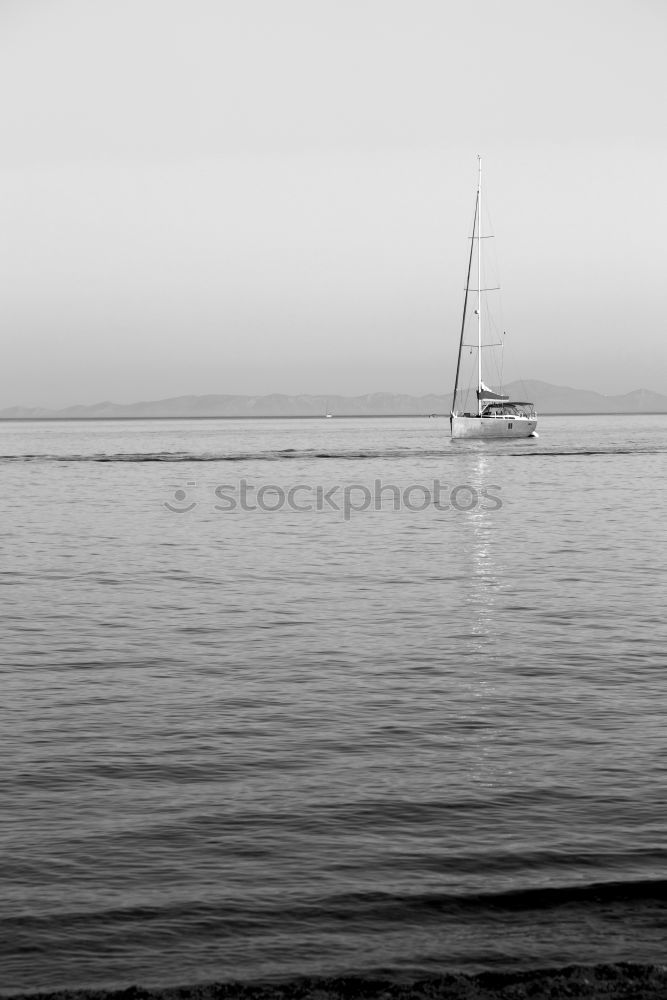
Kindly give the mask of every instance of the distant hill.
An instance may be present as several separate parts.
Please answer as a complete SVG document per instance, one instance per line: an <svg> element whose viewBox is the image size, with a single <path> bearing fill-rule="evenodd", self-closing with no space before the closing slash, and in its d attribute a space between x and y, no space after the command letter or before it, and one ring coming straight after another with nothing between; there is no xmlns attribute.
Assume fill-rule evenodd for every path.
<svg viewBox="0 0 667 1000"><path fill-rule="evenodd" d="M90 405L79 405L56 410L36 407L16 406L0 410L0 419L67 419L179 417L322 417L327 411L336 416L372 416L449 414L451 395L435 395L415 396L403 394L374 393L360 396L287 395L275 394L262 396L224 395L185 396L126 404L106 402ZM640 388L624 395L608 396L589 390L580 390L532 380L508 384L503 390L513 398L534 402L539 414L598 413L667 413L667 396Z"/></svg>

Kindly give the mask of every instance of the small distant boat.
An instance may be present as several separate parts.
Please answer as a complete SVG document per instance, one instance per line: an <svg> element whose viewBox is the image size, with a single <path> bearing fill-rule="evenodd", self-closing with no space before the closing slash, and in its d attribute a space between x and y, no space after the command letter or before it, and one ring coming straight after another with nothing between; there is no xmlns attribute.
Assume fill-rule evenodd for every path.
<svg viewBox="0 0 667 1000"><path fill-rule="evenodd" d="M482 159L478 156L478 183L466 285L454 389L450 416L451 438L510 438L536 436L537 417L533 403L512 400L508 396L490 389L483 381L482 352L485 348L502 347L503 342L485 343L482 319L482 295L499 289L482 287L482 241L490 237L482 233ZM465 346L477 351L477 367L476 412L466 410L467 403L464 398L462 409L457 408L459 401L462 350ZM470 293L476 296L476 307L473 312L476 317L477 334L475 343L464 343L468 314ZM476 287L469 287L475 249L477 260L477 276Z"/></svg>
<svg viewBox="0 0 667 1000"><path fill-rule="evenodd" d="M330 419L331 419L333 415L332 414L329 410L328 403L328 399L327 402L325 409L325 418Z"/></svg>

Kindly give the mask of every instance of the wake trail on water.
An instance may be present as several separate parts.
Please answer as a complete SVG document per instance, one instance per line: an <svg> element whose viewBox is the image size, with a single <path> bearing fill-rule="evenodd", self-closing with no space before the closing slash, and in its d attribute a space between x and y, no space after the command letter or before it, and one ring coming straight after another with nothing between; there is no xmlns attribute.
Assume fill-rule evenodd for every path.
<svg viewBox="0 0 667 1000"><path fill-rule="evenodd" d="M176 920L180 926L232 936L242 930L258 932L280 921L282 925L307 921L314 925L321 921L325 924L352 921L380 925L468 915L479 918L499 912L532 913L575 906L586 909L652 904L667 912L667 880L655 879L635 880L542 887L529 887L489 893L432 892L411 894L376 891L363 891L329 895L291 902L267 900L260 904L247 902L240 899L208 902L176 901L163 906L138 905L94 910L88 909L35 914L15 914L6 919L0 919L0 927L7 933L45 930L51 925L61 933L82 926L90 930L96 927L108 929L118 925L141 925L146 932L152 925L163 928Z"/></svg>
<svg viewBox="0 0 667 1000"><path fill-rule="evenodd" d="M369 449L344 451L308 449L288 449L223 453L165 452L66 454L30 454L0 455L0 462L11 463L29 462L38 463L54 462L61 463L228 463L255 461L275 462L289 460L358 460L422 458L453 459L465 454L481 454L480 449L455 446L446 449ZM576 457L660 454L667 452L667 447L597 448L574 448L562 450L553 450L527 447L510 451L493 445L484 451L485 455L496 457Z"/></svg>

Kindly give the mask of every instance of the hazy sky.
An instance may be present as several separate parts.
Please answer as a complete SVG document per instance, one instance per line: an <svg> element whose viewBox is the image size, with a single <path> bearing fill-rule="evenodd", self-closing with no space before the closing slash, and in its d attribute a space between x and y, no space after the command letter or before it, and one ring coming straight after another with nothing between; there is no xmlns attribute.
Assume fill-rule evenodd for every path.
<svg viewBox="0 0 667 1000"><path fill-rule="evenodd" d="M501 310L508 335L504 374L614 393L644 387L667 393L667 74L664 57L667 3L657 0L232 0L0 0L0 405L63 405L112 399L121 402L192 393L270 393L451 392L479 152L484 156L485 185L503 289Z"/></svg>

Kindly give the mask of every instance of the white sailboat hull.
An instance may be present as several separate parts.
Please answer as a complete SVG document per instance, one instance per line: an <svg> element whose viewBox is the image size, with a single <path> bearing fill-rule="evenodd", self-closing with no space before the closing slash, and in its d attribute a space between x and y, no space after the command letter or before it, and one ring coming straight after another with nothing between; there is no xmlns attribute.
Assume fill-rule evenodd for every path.
<svg viewBox="0 0 667 1000"><path fill-rule="evenodd" d="M501 417L491 416L487 417L456 415L451 416L451 437L474 439L518 438L529 437L535 433L538 419L522 416L505 416Z"/></svg>

